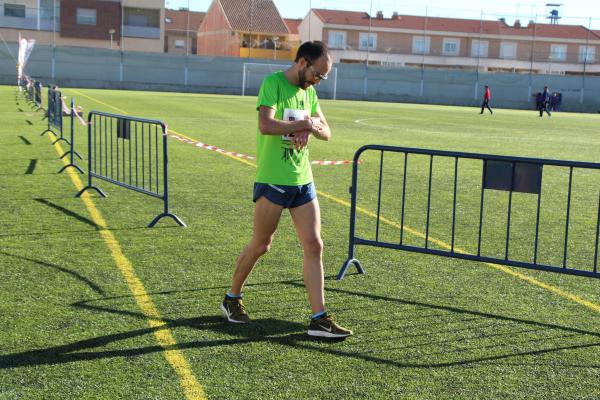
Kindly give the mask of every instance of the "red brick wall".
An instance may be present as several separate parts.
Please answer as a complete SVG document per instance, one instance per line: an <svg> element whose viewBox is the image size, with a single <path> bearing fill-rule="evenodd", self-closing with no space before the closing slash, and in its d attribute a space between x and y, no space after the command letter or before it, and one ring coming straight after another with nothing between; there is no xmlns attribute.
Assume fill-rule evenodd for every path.
<svg viewBox="0 0 600 400"><path fill-rule="evenodd" d="M120 38L121 18L122 11L120 3L94 0L61 0L60 18L61 28L60 33L61 37L110 40L109 30L114 28L113 40L118 42ZM77 24L76 12L77 8L96 9L96 25L81 25Z"/></svg>

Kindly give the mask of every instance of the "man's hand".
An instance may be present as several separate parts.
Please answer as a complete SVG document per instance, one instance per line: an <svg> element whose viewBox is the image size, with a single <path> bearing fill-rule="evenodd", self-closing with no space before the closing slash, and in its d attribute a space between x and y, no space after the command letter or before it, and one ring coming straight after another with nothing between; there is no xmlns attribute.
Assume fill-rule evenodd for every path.
<svg viewBox="0 0 600 400"><path fill-rule="evenodd" d="M312 132L310 130L307 130L303 131L295 132L291 138L292 139L292 143L296 150L300 150L305 147L306 147L310 139L310 137Z"/></svg>

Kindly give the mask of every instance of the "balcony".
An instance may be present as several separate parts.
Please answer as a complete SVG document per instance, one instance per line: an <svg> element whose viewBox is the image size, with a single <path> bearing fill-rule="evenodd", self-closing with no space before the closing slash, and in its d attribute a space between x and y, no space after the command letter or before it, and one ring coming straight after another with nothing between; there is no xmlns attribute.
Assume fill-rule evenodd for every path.
<svg viewBox="0 0 600 400"><path fill-rule="evenodd" d="M0 16L0 27L4 28L25 29L30 30L53 31L55 25L51 19L40 19L29 17L25 18L19 17L12 17ZM56 24L57 30L59 30L58 24Z"/></svg>
<svg viewBox="0 0 600 400"><path fill-rule="evenodd" d="M126 37L142 38L151 39L160 39L160 28L158 27L143 26L139 26L123 25L123 36Z"/></svg>
<svg viewBox="0 0 600 400"><path fill-rule="evenodd" d="M251 48L242 47L240 50L240 58L248 58L265 59L280 60L289 61L295 59L295 52L287 50L262 49L260 48Z"/></svg>
<svg viewBox="0 0 600 400"><path fill-rule="evenodd" d="M0 16L0 27L9 28L36 30L38 29L38 22L37 18L28 18L16 17Z"/></svg>

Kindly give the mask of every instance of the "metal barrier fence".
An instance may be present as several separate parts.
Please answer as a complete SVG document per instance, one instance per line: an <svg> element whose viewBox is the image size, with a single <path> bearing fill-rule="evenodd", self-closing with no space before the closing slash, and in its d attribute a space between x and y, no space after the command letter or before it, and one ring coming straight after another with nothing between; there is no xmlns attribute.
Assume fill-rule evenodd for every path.
<svg viewBox="0 0 600 400"><path fill-rule="evenodd" d="M75 105L75 101L72 97L69 113L70 117L70 141L69 143L71 148L60 157L61 159L69 155L69 163L63 166L57 173L61 173L65 170L70 167L74 168L78 171L83 174L84 172L80 167L75 164L75 154L81 159L83 158L75 151L74 120L76 112ZM60 113L61 125L62 123L62 109ZM60 91L59 93L60 104L62 101L62 97L60 97ZM61 138L62 136L62 127L61 129Z"/></svg>
<svg viewBox="0 0 600 400"><path fill-rule="evenodd" d="M177 216L169 211L168 176L168 153L167 130L166 125L160 121L139 118L96 111L91 111L88 116L88 185L77 193L77 198L88 189L95 189L101 196L106 197L104 192L93 184L92 179L96 178L163 200L164 206L164 211L153 219L147 227L153 227L162 217L171 217L179 226L187 226Z"/></svg>
<svg viewBox="0 0 600 400"><path fill-rule="evenodd" d="M29 102L33 103L34 101L34 81L28 80L26 80L26 97Z"/></svg>
<svg viewBox="0 0 600 400"><path fill-rule="evenodd" d="M37 107L38 109L43 107L42 106L42 90L43 86L41 82L37 81L34 81L33 88L34 86L34 92L33 101Z"/></svg>
<svg viewBox="0 0 600 400"><path fill-rule="evenodd" d="M48 132L54 134L58 139L56 140L62 140L69 143L63 136L63 108L62 106L63 100L61 92L50 87L48 89L47 101L48 105L46 114L47 118L47 129L40 134L43 135ZM52 129L54 128L58 131L56 132Z"/></svg>
<svg viewBox="0 0 600 400"><path fill-rule="evenodd" d="M360 274L365 270L355 255L355 245L365 245L561 273L599 278L598 263L598 242L600 223L600 163L593 163L454 152L376 145L362 146L355 154L352 177L350 226L348 258L338 273L337 280L342 279L350 265L354 264ZM366 238L357 236L357 204L359 192L358 161L363 154L370 151L379 155L379 169L364 178L366 202L376 200L377 210L373 236ZM383 208L393 210L391 214L400 216L400 223L395 223L381 216ZM394 162L393 173L384 178L384 158ZM409 222L420 225L419 229L409 226Z"/></svg>

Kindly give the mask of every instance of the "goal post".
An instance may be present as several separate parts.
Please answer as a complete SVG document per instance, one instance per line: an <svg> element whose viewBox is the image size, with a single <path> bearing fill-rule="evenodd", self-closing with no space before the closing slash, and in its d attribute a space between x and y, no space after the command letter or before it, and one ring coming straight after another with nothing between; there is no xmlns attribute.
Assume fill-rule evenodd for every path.
<svg viewBox="0 0 600 400"><path fill-rule="evenodd" d="M278 71L286 71L290 66L290 64L247 63L246 63L243 64L242 85L241 96L252 95L257 95L263 80L268 75ZM330 72L328 79L322 80L319 84L315 86L316 91L319 98L336 100L337 94L337 68L334 67Z"/></svg>

